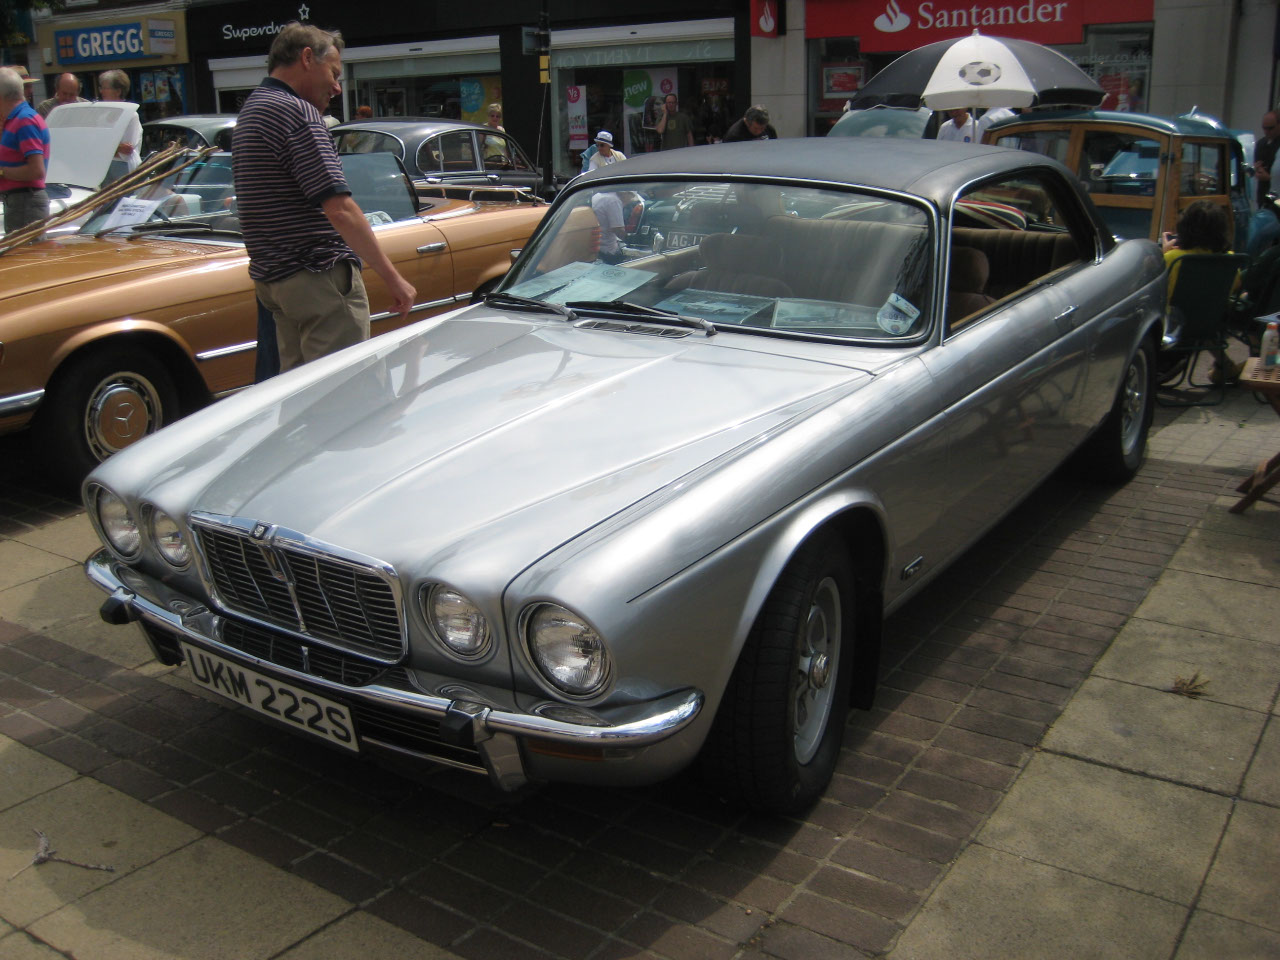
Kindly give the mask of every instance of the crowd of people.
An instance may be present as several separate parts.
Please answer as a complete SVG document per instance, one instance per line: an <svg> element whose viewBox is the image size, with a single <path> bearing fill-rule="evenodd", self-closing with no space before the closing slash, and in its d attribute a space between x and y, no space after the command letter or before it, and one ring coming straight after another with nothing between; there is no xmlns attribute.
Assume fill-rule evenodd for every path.
<svg viewBox="0 0 1280 960"><path fill-rule="evenodd" d="M62 73L54 82L54 95L33 106L30 94L34 80L24 66L0 67L0 114L4 117L3 134L0 138L0 197L4 203L4 224L6 234L47 217L50 209L46 178L51 146L46 118L57 108L66 104L91 102L81 96L82 82L75 73ZM142 129L136 114L131 120L114 156L125 172L136 168L140 159ZM130 87L129 76L122 70L108 70L98 76L98 91L102 102L125 101Z"/></svg>

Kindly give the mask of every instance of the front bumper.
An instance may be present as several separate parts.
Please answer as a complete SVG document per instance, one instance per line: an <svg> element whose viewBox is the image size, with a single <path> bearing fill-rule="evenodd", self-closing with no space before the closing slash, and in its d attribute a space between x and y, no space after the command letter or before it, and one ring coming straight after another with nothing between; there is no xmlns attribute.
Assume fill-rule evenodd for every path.
<svg viewBox="0 0 1280 960"><path fill-rule="evenodd" d="M424 690L415 670L398 667L383 672L370 682L358 686L340 682L287 665L267 631L258 631L269 639L256 645L243 642L244 624L213 611L192 598L116 560L105 548L85 561L86 576L110 595L101 610L104 621L117 624L138 620L158 659L171 664L182 662L178 639L244 665L346 702L356 715L359 744L394 754L487 773L497 788L515 790L530 779L524 747L544 745L542 752L599 759L659 743L686 728L698 715L705 699L699 690L686 689L649 701L606 710L585 710L550 701L535 702L528 710L493 705L478 693L475 699L444 696ZM543 715L542 709L579 716L581 722Z"/></svg>

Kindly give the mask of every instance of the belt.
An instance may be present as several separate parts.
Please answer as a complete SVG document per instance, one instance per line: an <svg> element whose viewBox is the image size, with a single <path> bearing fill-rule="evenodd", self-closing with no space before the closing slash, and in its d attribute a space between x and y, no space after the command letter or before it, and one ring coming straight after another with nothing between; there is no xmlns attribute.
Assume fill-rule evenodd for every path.
<svg viewBox="0 0 1280 960"><path fill-rule="evenodd" d="M0 192L4 194L23 193L30 193L42 191L44 188L28 187L15 187L6 189Z"/></svg>

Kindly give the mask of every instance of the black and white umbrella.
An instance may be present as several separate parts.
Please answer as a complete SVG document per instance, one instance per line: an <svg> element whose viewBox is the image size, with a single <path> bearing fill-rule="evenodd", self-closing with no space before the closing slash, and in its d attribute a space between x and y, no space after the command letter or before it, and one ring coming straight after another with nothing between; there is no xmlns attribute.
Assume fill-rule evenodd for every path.
<svg viewBox="0 0 1280 960"><path fill-rule="evenodd" d="M900 56L864 86L850 104L856 109L883 103L893 106L918 107L922 105L934 110L1062 105L1097 106L1105 95L1100 86L1068 58L1054 50L1034 42L981 35L976 31L970 36L929 44Z"/></svg>

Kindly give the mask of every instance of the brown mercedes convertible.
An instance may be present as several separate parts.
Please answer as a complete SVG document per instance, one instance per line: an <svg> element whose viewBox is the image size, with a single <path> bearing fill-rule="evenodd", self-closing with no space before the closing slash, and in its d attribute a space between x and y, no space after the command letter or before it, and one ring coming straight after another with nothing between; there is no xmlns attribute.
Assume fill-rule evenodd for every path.
<svg viewBox="0 0 1280 960"><path fill-rule="evenodd" d="M55 479L75 483L98 462L175 419L252 382L256 347L256 304L233 202L230 154L212 154L98 211L76 235L22 246L0 256L0 287L5 293L0 318L0 434L31 428L38 451ZM347 178L381 245L419 293L409 323L464 305L494 286L510 267L512 250L523 246L547 208L540 201L514 193L475 191L448 198L425 198L416 192L392 156L375 154L343 157ZM401 324L377 275L367 275L375 336Z"/></svg>

